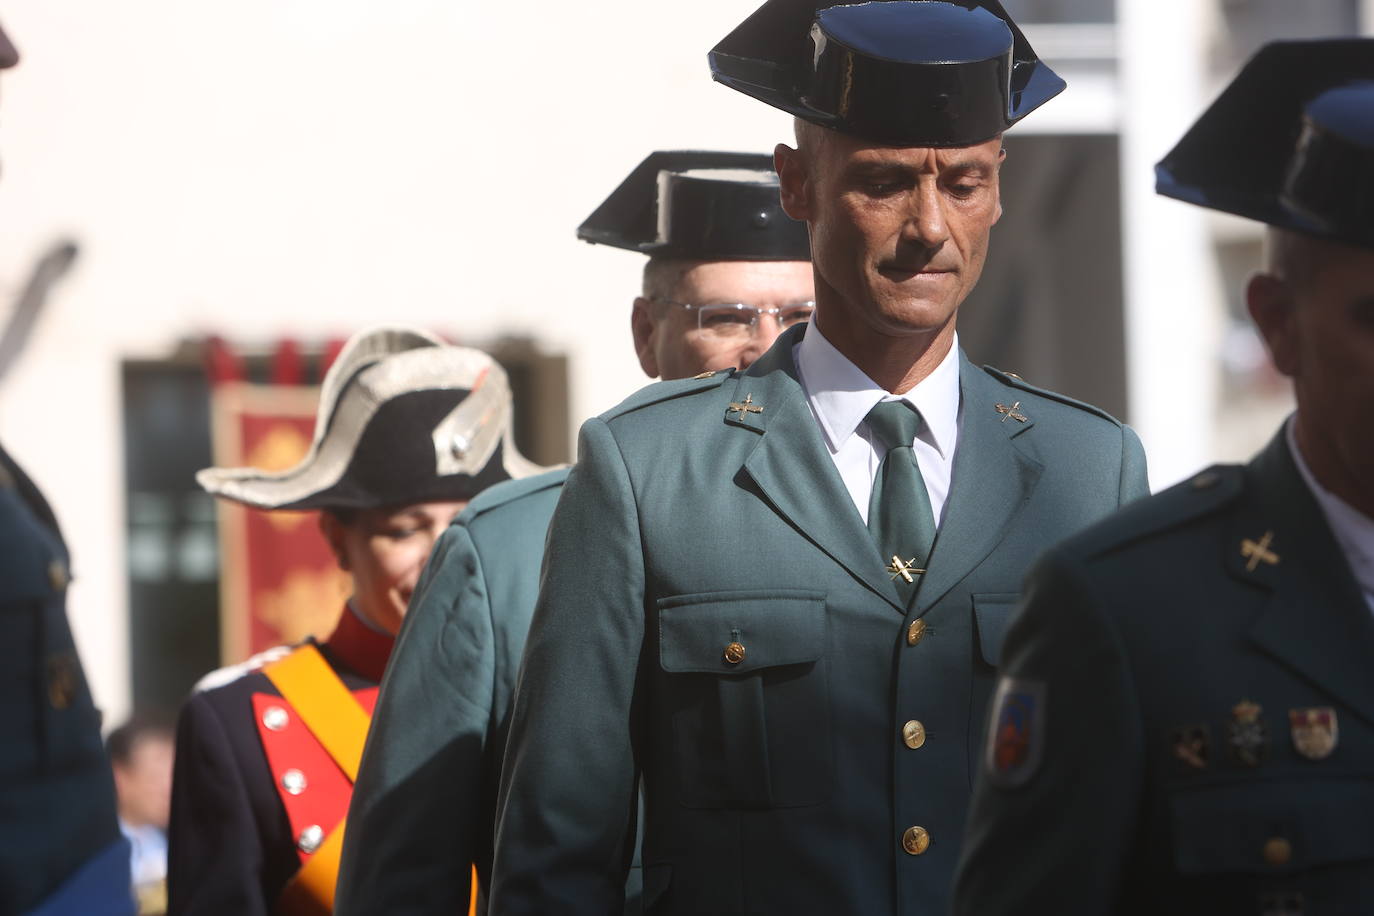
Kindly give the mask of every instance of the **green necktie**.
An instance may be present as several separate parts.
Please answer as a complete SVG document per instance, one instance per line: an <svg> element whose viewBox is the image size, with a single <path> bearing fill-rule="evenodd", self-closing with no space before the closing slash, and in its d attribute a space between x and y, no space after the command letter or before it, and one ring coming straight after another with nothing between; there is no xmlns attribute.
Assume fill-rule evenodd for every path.
<svg viewBox="0 0 1374 916"><path fill-rule="evenodd" d="M876 445L887 449L875 478L869 502L868 527L902 599L909 603L919 584L936 535L936 527L928 494L912 446L922 421L919 413L906 400L880 401L865 417Z"/></svg>

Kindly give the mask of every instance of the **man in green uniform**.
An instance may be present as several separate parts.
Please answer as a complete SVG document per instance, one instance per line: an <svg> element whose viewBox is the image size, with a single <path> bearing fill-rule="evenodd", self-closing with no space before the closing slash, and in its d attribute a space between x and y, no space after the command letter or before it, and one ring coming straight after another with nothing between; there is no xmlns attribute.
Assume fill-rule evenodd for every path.
<svg viewBox="0 0 1374 916"><path fill-rule="evenodd" d="M1275 43L1261 50L1157 168L1160 193L1269 224L1267 264L1246 286L1247 305L1279 371L1293 378L1298 410L1250 465L1213 467L1054 549L1029 577L1025 605L1010 630L957 888L957 914L1347 914L1368 912L1374 897L1374 676L1374 247L1374 39Z"/></svg>
<svg viewBox="0 0 1374 916"><path fill-rule="evenodd" d="M561 470L486 490L439 541L411 603L385 678L351 804L336 910L340 914L454 913L468 903L472 862L484 884L489 876L493 811L510 701L538 586L538 572L548 524L568 471ZM656 152L645 159L579 229L580 238L648 254L642 295L634 301L630 320L635 347L645 374L673 378L750 363L765 351L783 328L810 318L814 295L805 227L782 213L770 156L703 152ZM630 911L637 901L637 874L629 881Z"/></svg>
<svg viewBox="0 0 1374 916"><path fill-rule="evenodd" d="M642 779L644 911L662 914L931 914L945 908L1002 632L1024 570L1043 549L1145 492L1144 458L1136 437L1102 412L969 362L956 346L956 310L978 278L999 204L1001 132L1062 88L997 4L904 0L826 7L771 0L725 40L711 57L717 79L797 115L799 147L775 150L784 209L808 223L818 295L814 322L787 332L748 371L651 386L583 427L579 452L550 529L543 576L515 702L498 812L492 907L505 915L614 913L633 847L637 787Z"/></svg>

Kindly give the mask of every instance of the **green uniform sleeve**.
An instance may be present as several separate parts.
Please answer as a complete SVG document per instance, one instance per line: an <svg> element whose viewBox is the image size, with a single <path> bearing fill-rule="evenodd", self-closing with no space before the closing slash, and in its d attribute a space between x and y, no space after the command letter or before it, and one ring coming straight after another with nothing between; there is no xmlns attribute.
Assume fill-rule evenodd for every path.
<svg viewBox="0 0 1374 916"><path fill-rule="evenodd" d="M408 610L383 682L350 806L336 901L336 914L445 914L467 912L473 863L484 880L489 869L494 796L499 769L499 741L493 737L495 654L491 613L480 561L465 525L452 525L436 545Z"/></svg>
<svg viewBox="0 0 1374 916"><path fill-rule="evenodd" d="M1116 633L1098 609L1095 591L1079 567L1056 551L1048 555L1030 575L1023 605L1006 636L998 698L990 707L986 750L979 765L963 855L956 877L954 913L960 916L1000 916L1004 914L1098 915L1115 911L1121 870L1135 831L1141 789L1143 738L1128 665ZM1039 699L1035 713L1018 723L998 700L1008 690ZM1021 744L997 733L1006 729L1015 735L1022 725Z"/></svg>
<svg viewBox="0 0 1374 916"><path fill-rule="evenodd" d="M558 913L562 915L620 913L624 906L626 876L633 849L637 770L633 742L635 712L632 707L644 638L644 569L637 511L625 462L607 424L595 418L582 426L578 461L565 486L549 532L541 585L515 698L498 805L492 910L505 916Z"/></svg>

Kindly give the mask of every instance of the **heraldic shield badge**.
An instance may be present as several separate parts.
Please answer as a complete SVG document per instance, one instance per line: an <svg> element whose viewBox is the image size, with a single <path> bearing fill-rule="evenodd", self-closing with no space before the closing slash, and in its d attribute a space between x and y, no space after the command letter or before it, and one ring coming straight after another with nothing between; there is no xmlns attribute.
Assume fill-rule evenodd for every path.
<svg viewBox="0 0 1374 916"><path fill-rule="evenodd" d="M1322 760L1332 753L1338 742L1338 723L1336 711L1329 707L1289 709L1290 728L1293 744L1298 753L1311 760Z"/></svg>

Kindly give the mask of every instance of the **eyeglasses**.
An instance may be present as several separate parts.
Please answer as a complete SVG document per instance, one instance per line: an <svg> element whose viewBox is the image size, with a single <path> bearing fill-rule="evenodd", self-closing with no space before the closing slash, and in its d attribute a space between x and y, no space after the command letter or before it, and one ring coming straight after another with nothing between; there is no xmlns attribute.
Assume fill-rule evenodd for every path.
<svg viewBox="0 0 1374 916"><path fill-rule="evenodd" d="M761 316L766 315L773 316L784 330L810 320L815 307L814 300L787 304L771 308L761 308L742 303L696 304L655 297L653 301L686 309L696 313L699 329L703 334L720 338L744 338L756 334Z"/></svg>

